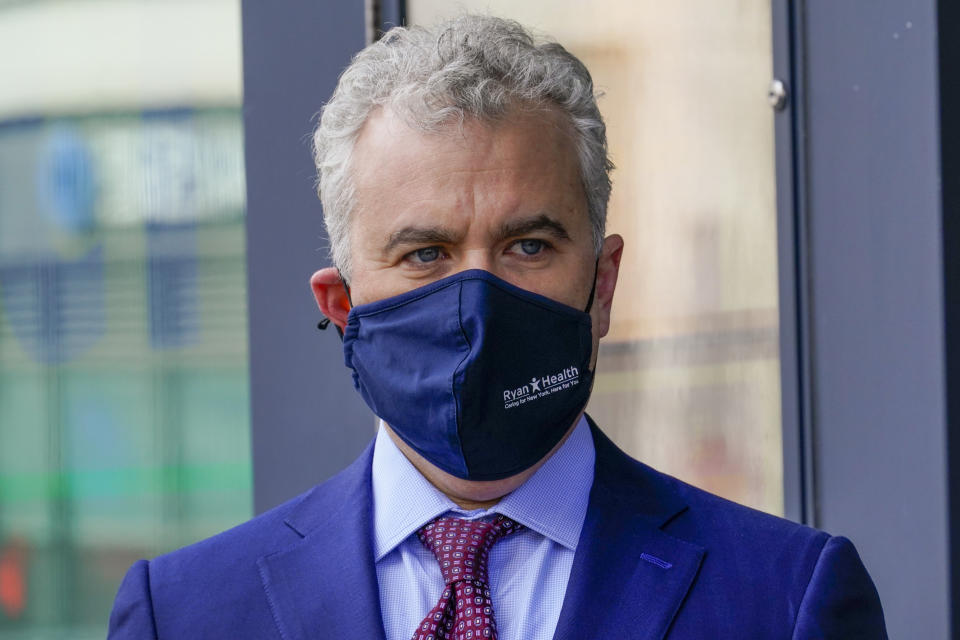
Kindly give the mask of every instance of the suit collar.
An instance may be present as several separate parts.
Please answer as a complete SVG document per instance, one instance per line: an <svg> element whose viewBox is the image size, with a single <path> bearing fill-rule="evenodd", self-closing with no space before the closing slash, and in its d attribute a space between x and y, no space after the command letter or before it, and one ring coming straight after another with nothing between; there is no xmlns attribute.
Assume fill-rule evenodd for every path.
<svg viewBox="0 0 960 640"><path fill-rule="evenodd" d="M591 420L591 427L597 454L595 476L586 518L554 639L559 640L599 637L663 638L695 579L705 552L703 548L680 540L664 532L662 528L688 508L679 494L670 486L666 477L631 459L606 438Z"/></svg>
<svg viewBox="0 0 960 640"><path fill-rule="evenodd" d="M285 550L259 558L258 567L274 618L283 640L298 640L318 637L369 638L373 640L383 640L384 636L371 538L371 493L370 472L373 449L371 445L351 466L327 482L313 489L291 512L284 522L302 538Z"/></svg>

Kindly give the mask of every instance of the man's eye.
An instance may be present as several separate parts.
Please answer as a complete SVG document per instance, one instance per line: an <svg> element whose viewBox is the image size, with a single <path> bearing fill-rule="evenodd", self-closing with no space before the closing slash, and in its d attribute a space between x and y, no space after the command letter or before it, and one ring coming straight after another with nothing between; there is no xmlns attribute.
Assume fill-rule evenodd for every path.
<svg viewBox="0 0 960 640"><path fill-rule="evenodd" d="M524 239L515 243L515 246L518 247L523 254L531 256L540 253L544 249L546 244L544 241L536 239Z"/></svg>
<svg viewBox="0 0 960 640"><path fill-rule="evenodd" d="M427 247L413 251L410 255L410 257L415 259L416 262L427 263L435 261L440 257L440 247Z"/></svg>

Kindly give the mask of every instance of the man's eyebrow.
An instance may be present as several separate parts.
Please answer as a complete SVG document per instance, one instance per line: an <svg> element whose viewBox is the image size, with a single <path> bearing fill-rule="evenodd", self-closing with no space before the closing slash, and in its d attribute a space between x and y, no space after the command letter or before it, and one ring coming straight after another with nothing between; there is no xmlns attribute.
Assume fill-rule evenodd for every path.
<svg viewBox="0 0 960 640"><path fill-rule="evenodd" d="M561 240L571 240L569 234L563 224L544 213L542 213L536 216L507 222L500 226L498 233L500 239L522 236L537 231L547 231L555 238Z"/></svg>
<svg viewBox="0 0 960 640"><path fill-rule="evenodd" d="M392 233L383 251L386 253L401 245L411 245L452 244L457 240L457 236L448 229L441 227L419 227L409 226L400 229Z"/></svg>

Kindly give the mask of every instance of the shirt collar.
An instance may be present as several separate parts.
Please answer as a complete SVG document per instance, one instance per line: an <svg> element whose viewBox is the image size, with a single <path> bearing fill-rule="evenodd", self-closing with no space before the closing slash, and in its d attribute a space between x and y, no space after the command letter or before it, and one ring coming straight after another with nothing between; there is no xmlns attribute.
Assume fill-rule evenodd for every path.
<svg viewBox="0 0 960 640"><path fill-rule="evenodd" d="M575 550L585 518L594 471L595 451L587 420L582 416L575 429L563 444L525 483L488 510L464 511L426 480L395 445L381 423L376 439L372 465L372 481L374 516L374 553L377 562L426 523L447 512L453 512L460 517L476 518L499 512L571 550Z"/></svg>

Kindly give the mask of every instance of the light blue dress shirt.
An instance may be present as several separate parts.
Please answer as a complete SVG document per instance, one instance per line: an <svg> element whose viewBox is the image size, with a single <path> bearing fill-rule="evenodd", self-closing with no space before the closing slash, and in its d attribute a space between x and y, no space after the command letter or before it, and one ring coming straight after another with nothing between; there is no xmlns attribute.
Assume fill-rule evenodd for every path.
<svg viewBox="0 0 960 640"><path fill-rule="evenodd" d="M438 516L445 514L472 519L500 513L528 527L497 542L491 550L488 561L491 596L500 640L549 640L554 635L585 516L594 472L595 449L586 419L582 419L562 446L525 483L488 510L464 511L427 481L397 448L381 424L376 440L372 466L374 549L382 614L387 640L409 640L422 620L438 601L445 585L436 558L419 540L415 531Z"/></svg>

